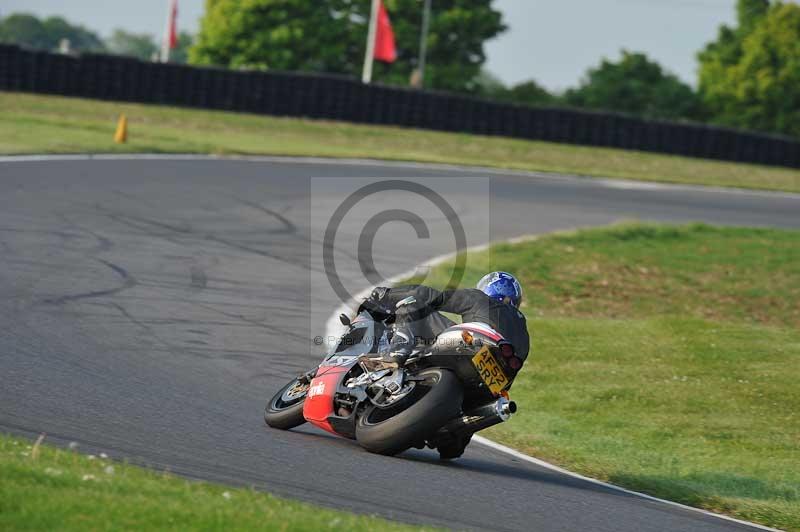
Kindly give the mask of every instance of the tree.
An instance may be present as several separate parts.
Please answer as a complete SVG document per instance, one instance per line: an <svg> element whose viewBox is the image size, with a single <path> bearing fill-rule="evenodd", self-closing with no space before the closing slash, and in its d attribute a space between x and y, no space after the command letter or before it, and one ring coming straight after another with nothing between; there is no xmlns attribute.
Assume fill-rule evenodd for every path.
<svg viewBox="0 0 800 532"><path fill-rule="evenodd" d="M508 92L508 89L500 78L485 69L482 69L472 81L476 94L490 98L497 99L505 99Z"/></svg>
<svg viewBox="0 0 800 532"><path fill-rule="evenodd" d="M720 26L717 39L707 44L705 48L697 55L702 67L704 63L720 63L724 65L730 65L736 63L741 56L741 46L744 39L766 14L769 8L769 0L737 0L737 26L733 28L724 25ZM701 83L703 82L701 71Z"/></svg>
<svg viewBox="0 0 800 532"><path fill-rule="evenodd" d="M193 35L187 32L180 32L178 35L177 47L171 51L170 57L170 61L175 63L184 64L188 62L189 55L189 51L193 45L194 39Z"/></svg>
<svg viewBox="0 0 800 532"><path fill-rule="evenodd" d="M68 39L72 49L78 51L102 51L104 47L101 39L94 33L81 26L71 24L61 17L51 17L41 20L32 15L26 14L13 14L0 21L0 42L10 43L50 51L58 49L62 39Z"/></svg>
<svg viewBox="0 0 800 532"><path fill-rule="evenodd" d="M599 66L589 70L579 86L566 92L564 98L567 104L582 107L625 112L639 115L650 118L673 119L684 118L699 118L702 114L698 99L690 87L681 81L673 74L664 71L659 64L647 58L646 54L623 51L621 60L615 63L604 59Z"/></svg>
<svg viewBox="0 0 800 532"><path fill-rule="evenodd" d="M359 76L363 62L370 0L317 0L313 2L302 0L206 0L206 11L196 43L190 53L190 62L236 67L327 72ZM428 55L425 76L426 86L442 89L473 92L478 89L475 81L485 60L484 42L505 30L500 12L492 8L492 0L437 0L433 5L428 44ZM373 76L376 81L406 84L417 64L422 8L420 0L384 0L390 15L398 48L398 60L389 66L376 62Z"/></svg>
<svg viewBox="0 0 800 532"><path fill-rule="evenodd" d="M741 32L748 34L755 28L758 23L768 12L770 3L769 0L737 0L737 5L736 7L738 24Z"/></svg>
<svg viewBox="0 0 800 532"><path fill-rule="evenodd" d="M142 60L148 61L160 54L161 50L160 46L153 36L146 34L139 34L129 33L121 29L116 29L106 43L109 51L116 54L136 57ZM170 62L175 63L182 64L187 62L189 49L193 42L193 36L186 32L179 32L178 38L177 47L171 50L170 55Z"/></svg>
<svg viewBox="0 0 800 532"><path fill-rule="evenodd" d="M557 103L558 98L539 85L533 80L522 82L509 88L497 76L486 70L481 70L480 74L472 81L475 85L475 92L479 95L487 97L495 100L533 106L540 105L551 105Z"/></svg>
<svg viewBox="0 0 800 532"><path fill-rule="evenodd" d="M121 29L116 29L106 43L108 48L112 53L116 54L136 57L143 60L150 61L153 56L159 52L159 48L152 36L148 34L140 34L130 33Z"/></svg>
<svg viewBox="0 0 800 532"><path fill-rule="evenodd" d="M704 49L698 53L698 59L700 64L698 90L701 98L709 109L716 115L721 111L722 103L716 101L715 88L723 82L725 69L740 62L742 54L742 45L744 40L752 31L766 14L769 8L769 0L738 0L736 8L737 14L737 26L733 28L724 25L720 26L717 39L708 43Z"/></svg>
<svg viewBox="0 0 800 532"><path fill-rule="evenodd" d="M784 133L800 136L800 6L793 4L777 4L771 6L765 15L760 15L738 46L737 60L728 62L717 57L701 59L701 83L703 95L714 114L714 119L721 123L743 127Z"/></svg>
<svg viewBox="0 0 800 532"><path fill-rule="evenodd" d="M552 94L532 80L525 81L508 88L501 79L486 69L482 69L472 81L476 95L503 102L508 102L531 106L552 105L558 103L558 97Z"/></svg>
<svg viewBox="0 0 800 532"><path fill-rule="evenodd" d="M45 49L51 49L53 42L39 19L31 15L25 14L13 14L0 21L0 42L22 45L34 48Z"/></svg>
<svg viewBox="0 0 800 532"><path fill-rule="evenodd" d="M517 84L506 90L505 94L501 95L500 99L526 105L536 106L537 105L553 105L558 103L558 97L548 91L533 80L529 80Z"/></svg>
<svg viewBox="0 0 800 532"><path fill-rule="evenodd" d="M71 24L61 17L49 17L42 21L46 33L51 36L55 42L51 48L57 48L63 38L70 40L70 48L76 51L95 52L104 51L104 44L101 38L95 33L82 26Z"/></svg>

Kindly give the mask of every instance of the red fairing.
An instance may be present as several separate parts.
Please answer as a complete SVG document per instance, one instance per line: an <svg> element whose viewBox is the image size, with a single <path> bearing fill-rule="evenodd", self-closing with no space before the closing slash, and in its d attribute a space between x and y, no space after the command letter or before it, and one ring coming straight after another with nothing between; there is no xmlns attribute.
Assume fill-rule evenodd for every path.
<svg viewBox="0 0 800 532"><path fill-rule="evenodd" d="M336 434L328 421L328 417L334 413L334 395L341 380L351 367L348 365L327 368L324 372L316 377L311 381L308 393L304 402L303 413L306 420L314 425L327 431Z"/></svg>

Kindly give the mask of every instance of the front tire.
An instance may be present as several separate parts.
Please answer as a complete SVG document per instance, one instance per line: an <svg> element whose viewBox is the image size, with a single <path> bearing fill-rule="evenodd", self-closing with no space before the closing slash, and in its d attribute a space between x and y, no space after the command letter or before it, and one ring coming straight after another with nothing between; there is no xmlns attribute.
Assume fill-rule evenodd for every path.
<svg viewBox="0 0 800 532"><path fill-rule="evenodd" d="M294 379L275 394L266 406L264 415L264 419L267 425L275 429L287 430L304 424L306 421L303 415L303 410L304 402L308 389L308 383L301 382L300 379Z"/></svg>
<svg viewBox="0 0 800 532"><path fill-rule="evenodd" d="M395 455L423 442L437 430L460 413L463 399L463 391L461 383L451 371L439 368L432 368L421 371L414 376L425 380L417 382L414 391L414 402L409 406L399 411L371 406L359 417L356 427L356 438L359 444L369 452L386 455ZM408 401L402 400L402 406L406 405Z"/></svg>

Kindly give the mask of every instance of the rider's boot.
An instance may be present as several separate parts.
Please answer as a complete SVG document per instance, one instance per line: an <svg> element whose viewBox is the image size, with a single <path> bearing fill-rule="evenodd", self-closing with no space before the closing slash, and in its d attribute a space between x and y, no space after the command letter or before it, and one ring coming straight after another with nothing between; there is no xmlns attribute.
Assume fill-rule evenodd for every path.
<svg viewBox="0 0 800 532"><path fill-rule="evenodd" d="M372 370L384 368L402 368L414 350L417 338L414 333L414 312L416 301L415 297L411 296L402 300L396 304L394 334L386 352L368 357L362 357L362 362L366 368Z"/></svg>
<svg viewBox="0 0 800 532"><path fill-rule="evenodd" d="M406 328L398 328L394 333L388 352L383 357L384 362L397 363L398 367L402 367L408 359L412 353L415 345L415 339L410 330Z"/></svg>
<svg viewBox="0 0 800 532"><path fill-rule="evenodd" d="M415 339L408 329L402 328L397 328L394 333L393 337L388 349L385 353L369 356L362 357L361 361L371 370L386 368L402 368L412 353L415 345Z"/></svg>

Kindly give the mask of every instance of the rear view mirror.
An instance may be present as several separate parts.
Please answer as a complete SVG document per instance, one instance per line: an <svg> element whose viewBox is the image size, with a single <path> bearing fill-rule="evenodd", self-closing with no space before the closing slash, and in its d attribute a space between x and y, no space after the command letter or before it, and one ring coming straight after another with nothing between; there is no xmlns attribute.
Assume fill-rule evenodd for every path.
<svg viewBox="0 0 800 532"><path fill-rule="evenodd" d="M343 313L339 317L340 322L345 326L349 326L351 325L351 321L350 319L347 315Z"/></svg>

